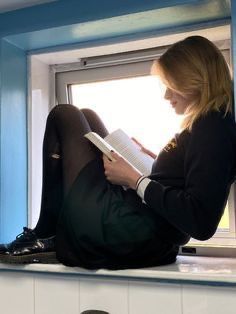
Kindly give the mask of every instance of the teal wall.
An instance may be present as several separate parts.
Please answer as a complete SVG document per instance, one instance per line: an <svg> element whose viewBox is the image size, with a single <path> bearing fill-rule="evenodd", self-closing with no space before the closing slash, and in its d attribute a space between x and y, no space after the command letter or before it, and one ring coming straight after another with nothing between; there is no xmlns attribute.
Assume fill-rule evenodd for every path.
<svg viewBox="0 0 236 314"><path fill-rule="evenodd" d="M0 139L0 149L1 149L0 164L0 239L6 241L10 240L14 237L16 232L19 232L22 226L26 225L27 219L27 166L27 145L26 136L27 132L26 115L26 81L27 73L26 56L25 52L1 39L0 78L0 98L1 102L0 111L1 128Z"/></svg>
<svg viewBox="0 0 236 314"><path fill-rule="evenodd" d="M202 0L111 0L101 0L97 1L93 0L58 0L51 3L35 6L12 12L2 14L0 21L0 36L7 36L13 34L23 33L33 31L74 24L95 21L112 17L140 12L144 12L155 9L159 9L171 6L176 6L180 4L198 4L200 5L210 1ZM220 1L224 4L225 0L220 0ZM221 10L225 9L222 5Z"/></svg>
<svg viewBox="0 0 236 314"><path fill-rule="evenodd" d="M10 241L27 223L27 61L27 54L39 51L49 51L80 46L84 47L104 43L112 43L139 38L145 38L156 35L195 29L217 25L223 25L230 22L230 0L102 0L98 1L90 0L58 0L54 2L0 14L0 116L1 120L0 129L0 242Z"/></svg>
<svg viewBox="0 0 236 314"><path fill-rule="evenodd" d="M75 1L67 0L68 1L62 0L45 5L38 6L6 14L0 17L0 35L4 36L8 41L21 48L27 51L42 49L65 49L65 46L72 45L81 45L95 45L99 43L105 44L108 42L118 42L130 39L137 39L183 31L202 28L207 26L222 25L229 23L230 17L230 8L228 0L161 0L127 0L107 1L109 0L95 1L91 0L85 1L79 0Z"/></svg>

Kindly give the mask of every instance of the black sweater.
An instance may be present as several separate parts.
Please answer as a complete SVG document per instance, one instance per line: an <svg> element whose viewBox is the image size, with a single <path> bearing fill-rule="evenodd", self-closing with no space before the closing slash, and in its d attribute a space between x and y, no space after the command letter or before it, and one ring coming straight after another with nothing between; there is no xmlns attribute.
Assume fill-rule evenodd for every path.
<svg viewBox="0 0 236 314"><path fill-rule="evenodd" d="M187 240L190 236L199 240L205 240L211 237L215 232L222 215L228 196L231 184L234 180L236 169L236 127L233 117L228 113L226 117L220 112L213 111L198 119L193 126L191 132L186 130L175 136L161 152L153 165L152 173L150 176L151 181L148 185L145 191L144 199L147 205L157 214L166 220Z"/></svg>

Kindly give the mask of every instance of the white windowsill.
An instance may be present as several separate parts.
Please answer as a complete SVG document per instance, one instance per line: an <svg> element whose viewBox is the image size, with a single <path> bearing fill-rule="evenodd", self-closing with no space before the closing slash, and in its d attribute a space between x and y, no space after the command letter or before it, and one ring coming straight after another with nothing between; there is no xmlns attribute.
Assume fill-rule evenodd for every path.
<svg viewBox="0 0 236 314"><path fill-rule="evenodd" d="M134 280L157 281L177 283L204 284L202 285L236 286L236 258L205 257L179 256L175 264L151 268L139 269L133 269L112 271L103 269L92 271L77 267L67 267L61 264L34 264L22 265L0 264L0 271L10 271L54 274L61 275L68 275L88 277L101 277Z"/></svg>

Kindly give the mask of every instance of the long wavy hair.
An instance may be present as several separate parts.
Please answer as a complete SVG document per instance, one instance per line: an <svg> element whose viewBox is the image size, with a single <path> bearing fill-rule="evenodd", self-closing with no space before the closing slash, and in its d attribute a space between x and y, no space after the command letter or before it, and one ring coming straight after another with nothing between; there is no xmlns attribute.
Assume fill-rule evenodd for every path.
<svg viewBox="0 0 236 314"><path fill-rule="evenodd" d="M159 74L166 85L173 90L184 96L191 96L193 100L187 108L182 125L182 129L186 129L191 130L193 123L201 116L212 110L224 110L225 114L232 111L232 82L230 70L228 65L219 49L209 40L200 36L191 36L172 45L156 62L156 67Z"/></svg>

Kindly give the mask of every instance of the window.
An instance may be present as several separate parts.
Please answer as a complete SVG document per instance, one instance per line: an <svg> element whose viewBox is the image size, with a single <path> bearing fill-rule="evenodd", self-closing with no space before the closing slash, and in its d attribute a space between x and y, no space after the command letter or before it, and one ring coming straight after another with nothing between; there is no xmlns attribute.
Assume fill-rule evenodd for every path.
<svg viewBox="0 0 236 314"><path fill-rule="evenodd" d="M178 130L181 119L174 114L168 102L163 100L164 88L158 78L150 75L144 76L84 84L75 84L71 86L72 103L80 108L90 108L97 112L104 122L110 132L118 128L122 128L128 134L136 138L147 147L157 153L167 142L170 137Z"/></svg>
<svg viewBox="0 0 236 314"><path fill-rule="evenodd" d="M71 103L81 108L87 107L96 111L104 121L110 131L121 127L131 136L135 137L154 152L158 152L165 144L178 130L181 121L181 117L175 115L173 111L163 97L164 88L158 78L150 75L150 71L152 60L156 58L161 51L152 51L141 52L141 59L138 53L135 55L131 52L132 57L129 59L128 53L105 57L107 56L82 60L75 70L71 72L71 64L68 69L58 66L56 68L57 75L56 76L57 98L59 103ZM203 242L192 240L188 247L194 246L195 250L199 254L208 254L208 249L214 247L214 251L210 251L211 255L220 255L218 247L231 248L236 245L235 236L235 225L234 186L232 186L230 196L223 216L216 234L213 238L208 241ZM222 51L229 62L229 44L226 49ZM148 116L146 120L143 113L144 108ZM152 132L154 137L149 137ZM189 251L182 252L189 254ZM222 43L218 45L222 47Z"/></svg>

